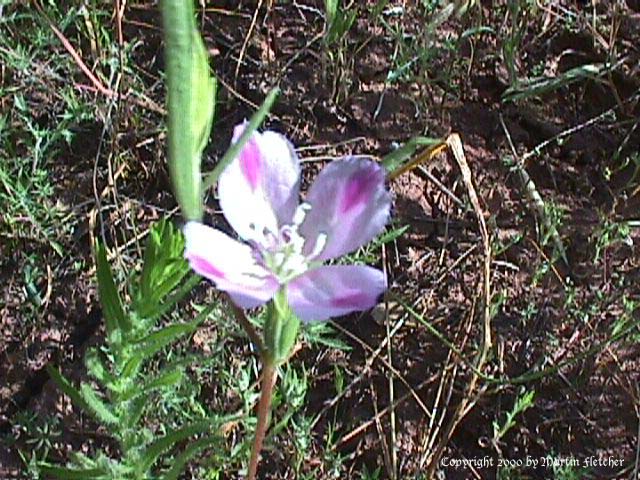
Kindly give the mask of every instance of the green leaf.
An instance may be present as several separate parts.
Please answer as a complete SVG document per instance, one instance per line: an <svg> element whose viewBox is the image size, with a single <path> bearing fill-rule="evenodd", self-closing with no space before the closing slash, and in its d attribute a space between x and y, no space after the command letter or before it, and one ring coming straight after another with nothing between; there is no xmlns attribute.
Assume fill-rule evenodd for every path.
<svg viewBox="0 0 640 480"><path fill-rule="evenodd" d="M147 382L142 389L142 393L146 394L160 388L170 387L181 381L184 375L182 369L178 368L173 370L169 370L168 372L164 372Z"/></svg>
<svg viewBox="0 0 640 480"><path fill-rule="evenodd" d="M331 321L327 322L313 322L304 324L302 331L306 342L312 345L320 345L338 350L347 351L351 350L350 346L338 337L338 333L331 325Z"/></svg>
<svg viewBox="0 0 640 480"><path fill-rule="evenodd" d="M404 225L404 226L394 229L384 234L374 241L374 245L383 245L391 242L403 235L407 231L408 231L411 225Z"/></svg>
<svg viewBox="0 0 640 480"><path fill-rule="evenodd" d="M192 53L193 57L192 62L193 73L191 77L192 82L193 102L193 119L192 117L194 139L197 153L201 154L208 142L215 112L215 99L217 88L217 83L216 79L211 77L209 71L208 57L205 45L198 31L194 28L192 31Z"/></svg>
<svg viewBox="0 0 640 480"><path fill-rule="evenodd" d="M62 391L64 393L70 398L73 403L87 412L88 413L92 412L78 389L73 386L56 368L51 365L47 365L46 367L50 377Z"/></svg>
<svg viewBox="0 0 640 480"><path fill-rule="evenodd" d="M178 296L173 296L166 300L165 299L190 273L189 265L183 256L184 246L184 238L180 231L174 227L170 221L161 220L152 227L145 247L144 262L141 276L133 295L135 300L133 309L139 317L149 322L159 317L184 296L195 286L197 279L187 281L191 286L185 285Z"/></svg>
<svg viewBox="0 0 640 480"><path fill-rule="evenodd" d="M441 140L433 138L420 136L416 136L408 140L405 144L386 155L382 160L382 164L391 175L393 172L402 168L411 160L419 147L429 147L441 143Z"/></svg>
<svg viewBox="0 0 640 480"><path fill-rule="evenodd" d="M54 476L54 477L66 480L76 480L99 479L104 477L109 473L101 468L83 469L76 469L46 465L39 465L40 472L47 476Z"/></svg>
<svg viewBox="0 0 640 480"><path fill-rule="evenodd" d="M325 0L326 29L325 30L325 42L329 45L334 44L341 41L348 32L353 24L357 15L357 11L354 9L350 11L345 11L340 4L340 0Z"/></svg>
<svg viewBox="0 0 640 480"><path fill-rule="evenodd" d="M176 197L184 217L188 220L201 220L203 211L201 176L200 168L202 151L207 142L213 120L216 84L210 75L205 46L196 28L193 4L193 0L162 0L161 5L164 26L168 108L168 155L169 169Z"/></svg>
<svg viewBox="0 0 640 480"><path fill-rule="evenodd" d="M141 395L146 395L154 390L166 387L172 386L181 381L183 377L183 370L178 368L164 372L148 381L142 386L138 386L133 388L120 398L121 400L128 401Z"/></svg>
<svg viewBox="0 0 640 480"><path fill-rule="evenodd" d="M180 262L174 262L183 268L165 269L164 276L160 282L158 282L154 296L158 299L158 303L167 295L177 287L184 278L190 271L188 264L185 259L180 259Z"/></svg>
<svg viewBox="0 0 640 480"><path fill-rule="evenodd" d="M133 352L130 356L123 367L120 372L120 377L126 379L131 379L136 376L145 358L142 352Z"/></svg>
<svg viewBox="0 0 640 480"><path fill-rule="evenodd" d="M85 357L85 364L90 375L91 375L103 385L109 387L111 386L115 379L107 367L105 366L104 361L100 353L95 348L91 348L87 353Z"/></svg>
<svg viewBox="0 0 640 480"><path fill-rule="evenodd" d="M215 185L220 175L227 165L233 161L239 154L242 148L250 138L255 131L261 124L269 112L279 93L279 89L274 88L268 94L258 111L255 112L245 127L243 132L236 142L232 144L213 170L206 177L204 181L204 191Z"/></svg>
<svg viewBox="0 0 640 480"><path fill-rule="evenodd" d="M131 323L123 308L121 299L115 284L112 271L108 262L106 252L105 246L97 242L96 247L96 267L99 297L105 321L108 339L119 329L128 333L131 327Z"/></svg>
<svg viewBox="0 0 640 480"><path fill-rule="evenodd" d="M210 430L217 420L206 420L193 423L171 431L164 436L156 440L150 444L142 455L138 464L138 473L141 475L147 472L157 460L159 456L171 449L177 443L197 434L206 432Z"/></svg>
<svg viewBox="0 0 640 480"><path fill-rule="evenodd" d="M165 372L161 374L154 378L146 384L143 388L144 392L149 392L156 389L175 385L181 381L183 377L183 372L180 368L172 371Z"/></svg>
<svg viewBox="0 0 640 480"><path fill-rule="evenodd" d="M180 259L186 263L182 257L185 242L184 238L179 229L175 228L172 222L166 219L162 219L152 225L145 246L144 260L142 274L140 278L141 289L145 295L149 295L153 294L157 284L161 282L165 274L164 269L172 271L181 268Z"/></svg>
<svg viewBox="0 0 640 480"><path fill-rule="evenodd" d="M172 466L170 470L168 470L162 478L162 480L177 480L188 462L198 453L208 447L220 442L220 436L208 436L194 441L179 455L172 460Z"/></svg>
<svg viewBox="0 0 640 480"><path fill-rule="evenodd" d="M144 412L146 406L149 399L149 394L143 394L130 401L126 419L126 424L128 428L136 428L137 425Z"/></svg>
<svg viewBox="0 0 640 480"><path fill-rule="evenodd" d="M166 298L157 308L154 313L157 317L163 315L171 309L176 304L185 298L201 280L200 276L193 274L176 292Z"/></svg>
<svg viewBox="0 0 640 480"><path fill-rule="evenodd" d="M325 0L325 11L327 25L333 23L338 12L339 0Z"/></svg>
<svg viewBox="0 0 640 480"><path fill-rule="evenodd" d="M122 369L121 374L124 378L129 378L136 375L143 361L151 357L179 338L194 331L208 316L215 309L215 304L212 303L202 310L193 321L185 323L170 325L147 335L135 342L133 352L130 353L130 358Z"/></svg>
<svg viewBox="0 0 640 480"><path fill-rule="evenodd" d="M282 330L276 352L277 356L278 362L284 362L290 357L297 340L300 327L300 320L289 307L288 312L288 316L284 318Z"/></svg>
<svg viewBox="0 0 640 480"><path fill-rule="evenodd" d="M91 414L98 420L107 425L115 425L119 423L119 419L112 411L102 400L94 389L88 383L82 383L80 389L80 393Z"/></svg>
<svg viewBox="0 0 640 480"><path fill-rule="evenodd" d="M213 309L215 305L210 305L204 310L207 311L207 315L199 314L193 321L189 322L170 325L159 330L152 332L136 342L136 351L142 354L144 358L148 358L161 350L166 346L172 343L184 335L194 332L200 324Z"/></svg>
<svg viewBox="0 0 640 480"><path fill-rule="evenodd" d="M345 12L341 9L338 15L330 26L327 38L327 43L331 44L335 44L342 41L345 36L351 28L356 17L356 11Z"/></svg>
<svg viewBox="0 0 640 480"><path fill-rule="evenodd" d="M100 399L94 390L87 384L82 384L80 390L76 389L72 384L53 367L48 364L47 370L51 378L66 395L78 406L93 416L98 420L108 425L118 423L118 419L104 403Z"/></svg>

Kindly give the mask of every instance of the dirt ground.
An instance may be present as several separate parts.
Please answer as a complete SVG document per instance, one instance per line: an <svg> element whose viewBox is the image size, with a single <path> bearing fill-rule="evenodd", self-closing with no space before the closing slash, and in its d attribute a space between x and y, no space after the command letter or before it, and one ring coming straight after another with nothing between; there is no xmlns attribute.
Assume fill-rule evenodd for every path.
<svg viewBox="0 0 640 480"><path fill-rule="evenodd" d="M233 126L251 115L273 85L282 92L265 124L287 135L300 150L309 180L325 161L348 153L382 158L415 135L438 138L459 134L491 241L490 347L479 377L471 367L482 344L484 251L478 221L454 156L447 151L389 183L394 195L394 225L410 228L381 253L391 286L386 311L337 320L350 352L323 352L317 348L300 351L295 360L313 366L315 376L304 408L310 415L325 411L313 431L312 451L321 456L332 417L341 428L335 450L346 458L346 479L381 465L381 478L445 478L638 478L640 408L639 253L640 188L638 170L640 145L640 50L640 13L637 2L549 2L523 27L516 67L523 78L534 70L551 77L588 63L605 63L614 57L621 64L611 72L578 80L535 96L505 102L511 84L500 44L506 9L502 2L482 2L463 15L453 14L429 34L422 7L405 1L403 17L381 15L386 25L364 13L358 16L341 51L328 60L323 43L323 2L266 2L257 11L254 2L208 2L198 16L212 66L220 82L213 142L208 148L204 166L211 169L225 149ZM148 106L121 101L107 140L98 141L106 127L100 117L77 124L74 142L62 150L52 170L60 200L72 207L77 227L64 239L62 259L29 238L12 239L12 248L39 253L51 261L43 290L48 292L35 322L23 323L29 314L20 274L26 258L2 249L0 313L0 426L3 436L13 436L16 416L44 408L67 408L43 369L49 363L60 365L72 377L82 377L82 352L101 339L101 315L92 282L90 240L99 234L120 245L126 243L121 225L134 219L145 225L174 208L164 161L164 134L153 128L163 117L154 107L163 105L161 27L157 4L128 3L122 23L126 42L141 42L132 54L139 75L146 81ZM95 217L96 193L110 185L105 161L94 174L95 158L105 159L109 148L138 158L118 176L117 187L123 202L101 214L108 227L101 232ZM517 397L534 389L535 401L503 436L496 439L494 423L503 424ZM13 444L0 447L0 478L20 478L21 464ZM265 457L261 478L289 478L286 452ZM335 404L334 363L361 377ZM418 43L425 52L394 81L388 75ZM601 462L576 476L562 476L562 461L584 467L591 457ZM403 306L403 301L453 344L464 360ZM565 10L577 13L575 29L568 28L559 18ZM592 17L582 9L600 14L601 24L594 30L580 23ZM609 343L617 329L637 323L623 339ZM461 37L480 25L490 25L494 30ZM221 221L212 196L207 215ZM369 12L377 2L357 2L361 12ZM86 89L79 94L103 102L100 94ZM532 465L526 461L548 462L553 457L557 465ZM43 122L52 114L44 98ZM73 82L89 83L80 70ZM614 227L632 223L627 234ZM394 330L389 350L385 344L390 330ZM516 468L496 468L499 460ZM402 31L394 39L388 28ZM84 268L70 268L81 259ZM127 92L126 75L120 91ZM383 344L381 355L371 356Z"/></svg>

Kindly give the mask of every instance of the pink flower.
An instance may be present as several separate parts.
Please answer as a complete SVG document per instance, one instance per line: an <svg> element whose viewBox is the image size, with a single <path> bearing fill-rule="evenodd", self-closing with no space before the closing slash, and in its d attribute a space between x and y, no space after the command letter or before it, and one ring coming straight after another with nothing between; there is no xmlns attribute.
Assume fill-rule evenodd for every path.
<svg viewBox="0 0 640 480"><path fill-rule="evenodd" d="M324 261L334 259L353 251L371 240L382 231L389 217L390 195L384 186L385 172L379 165L369 160L350 157L335 161L324 168L311 187L305 201L299 204L300 164L292 146L284 136L271 131L253 134L240 154L221 174L218 185L220 205L227 220L245 242L236 241L224 233L198 222L190 222L185 225L186 248L185 255L196 272L214 282L219 289L227 292L235 303L242 308L253 308L268 302L282 286L286 286L289 305L302 321L318 321L373 307L386 288L386 279L382 271L366 266L346 265L321 265ZM234 142L240 135L245 125L238 125L234 132Z"/></svg>

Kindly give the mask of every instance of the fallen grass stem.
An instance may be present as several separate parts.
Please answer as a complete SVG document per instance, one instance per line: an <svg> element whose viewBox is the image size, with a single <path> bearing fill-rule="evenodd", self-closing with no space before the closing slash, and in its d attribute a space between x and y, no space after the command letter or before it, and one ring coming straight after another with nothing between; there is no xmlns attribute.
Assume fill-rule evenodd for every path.
<svg viewBox="0 0 640 480"><path fill-rule="evenodd" d="M421 323L437 338L448 348L455 353L470 370L487 382L501 386L513 386L523 384L553 375L567 366L571 365L603 350L608 346L624 338L634 330L640 328L640 320L632 323L624 329L611 336L609 339L599 342L588 349L575 355L571 358L565 360L556 365L534 372L529 372L510 378L500 378L485 374L481 371L469 360L464 356L463 352L454 345L439 331L399 297L393 294L393 299L400 305L415 319Z"/></svg>
<svg viewBox="0 0 640 480"><path fill-rule="evenodd" d="M150 100L143 101L129 95L123 95L105 86L92 72L85 63L80 55L63 33L55 25L45 12L40 4L36 0L33 3L38 11L43 17L53 32L60 41L65 49L70 55L76 64L93 85L99 93L111 99L121 100L125 99L139 106L166 116L167 111Z"/></svg>

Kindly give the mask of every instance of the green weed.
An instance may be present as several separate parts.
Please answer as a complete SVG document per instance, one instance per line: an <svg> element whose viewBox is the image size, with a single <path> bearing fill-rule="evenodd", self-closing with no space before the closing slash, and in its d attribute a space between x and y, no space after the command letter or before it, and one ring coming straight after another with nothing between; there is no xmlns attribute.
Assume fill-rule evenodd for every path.
<svg viewBox="0 0 640 480"><path fill-rule="evenodd" d="M511 410L507 412L504 422L500 423L494 420L493 425L493 440L496 444L517 424L516 420L518 416L523 414L526 410L530 408L534 405L535 391L527 391L523 389L518 395Z"/></svg>
<svg viewBox="0 0 640 480"><path fill-rule="evenodd" d="M358 14L357 6L351 2L350 7L344 7L341 0L325 0L325 27L323 37L323 50L327 67L325 70L330 72L330 76L332 87L332 99L339 104L348 94L352 82L351 74L353 67L353 60L348 47L348 34L354 23Z"/></svg>
<svg viewBox="0 0 640 480"><path fill-rule="evenodd" d="M595 245L594 262L598 262L606 249L617 243L625 244L629 246L633 246L633 241L631 237L631 227L628 221L613 221L606 219L604 219L599 229L594 232L593 236L595 239Z"/></svg>
<svg viewBox="0 0 640 480"><path fill-rule="evenodd" d="M174 403L185 377L184 360L168 356L155 372L145 368L151 359L182 337L191 334L213 311L212 307L206 308L191 322L171 324L159 327L160 319L188 294L195 284L187 262L182 256L185 241L170 223L162 221L151 230L145 251L144 265L139 275L131 285L131 306L127 308L116 285L103 245L96 246L98 288L106 330L106 343L101 349L90 349L85 359L88 372L94 380L75 387L54 367L47 368L51 377L62 391L79 407L107 428L119 447L120 458L112 458L100 450L92 457L76 452L72 466L63 467L42 463L39 468L47 475L59 478L134 479L150 477L152 471L162 466L162 456L182 441L198 435L202 436L175 458L164 470L163 479L176 479L189 460L203 449L219 442L218 428L230 419L213 414L202 416L195 415L192 421L175 426L167 422L160 423L155 429L142 423L150 406L159 396L165 405Z"/></svg>

